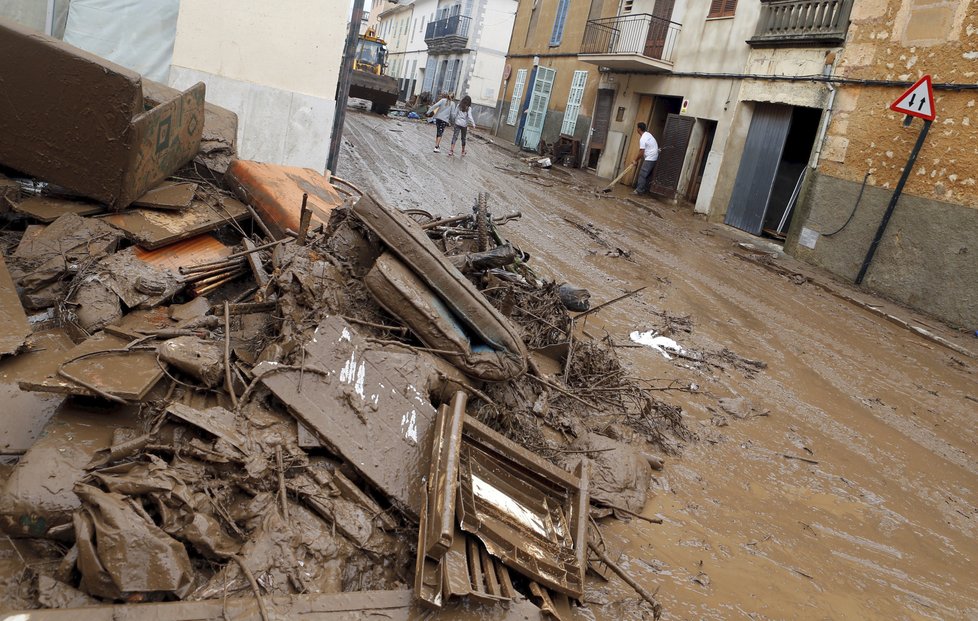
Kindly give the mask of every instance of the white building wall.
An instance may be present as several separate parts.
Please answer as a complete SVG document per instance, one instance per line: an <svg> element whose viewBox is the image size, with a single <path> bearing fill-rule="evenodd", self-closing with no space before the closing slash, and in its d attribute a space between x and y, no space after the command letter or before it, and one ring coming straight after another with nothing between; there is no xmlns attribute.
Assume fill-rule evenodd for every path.
<svg viewBox="0 0 978 621"><path fill-rule="evenodd" d="M654 75L617 74L612 77L618 91L613 108L625 107L626 113L622 122L612 121L610 129L628 138L634 134L636 109L641 94L680 97L689 101L686 115L717 121L716 133L707 161L695 208L697 212L708 213L719 203L728 200L739 162L725 154L740 153L750 121L750 113L741 111L738 105L742 84L740 80L709 78L672 77L666 73ZM747 67L752 49L745 43L755 32L760 12L760 3L755 0L740 0L734 17L707 19L710 3L702 0L678 0L674 7L672 21L683 25L673 56L673 72L729 73L743 74ZM612 158L617 164L613 166L604 163L598 167L608 176L624 167L632 156L630 146L623 162L616 150L606 149L601 159Z"/></svg>
<svg viewBox="0 0 978 621"><path fill-rule="evenodd" d="M238 151L241 158L324 170L335 106L335 93L347 27L348 2L344 0L282 0L273 3L262 0L181 0L169 82L175 88L185 88L199 80L207 83L207 100L236 112L239 116Z"/></svg>

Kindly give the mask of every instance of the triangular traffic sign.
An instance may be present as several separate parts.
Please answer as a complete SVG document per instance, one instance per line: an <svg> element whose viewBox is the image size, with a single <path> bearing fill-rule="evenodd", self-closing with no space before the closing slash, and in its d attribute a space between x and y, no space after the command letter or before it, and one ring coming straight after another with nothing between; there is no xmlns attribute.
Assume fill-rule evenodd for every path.
<svg viewBox="0 0 978 621"><path fill-rule="evenodd" d="M935 119L936 113L935 109L931 76L926 74L890 105L890 109L897 112L931 121Z"/></svg>

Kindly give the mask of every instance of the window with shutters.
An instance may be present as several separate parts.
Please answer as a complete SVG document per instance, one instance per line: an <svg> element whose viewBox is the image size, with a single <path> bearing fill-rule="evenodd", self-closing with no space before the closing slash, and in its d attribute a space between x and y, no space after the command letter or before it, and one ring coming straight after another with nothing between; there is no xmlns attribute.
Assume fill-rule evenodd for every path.
<svg viewBox="0 0 978 621"><path fill-rule="evenodd" d="M563 35L564 27L569 5L569 0L558 0L558 5L549 46L559 46Z"/></svg>
<svg viewBox="0 0 978 621"><path fill-rule="evenodd" d="M571 86L561 128L561 134L573 136L575 131L578 118L588 76L588 71L584 70L579 70L574 72Z"/></svg>
<svg viewBox="0 0 978 621"><path fill-rule="evenodd" d="M710 8L708 18L712 18L729 17L734 15L736 10L737 0L711 0Z"/></svg>
<svg viewBox="0 0 978 621"><path fill-rule="evenodd" d="M517 73L511 102L507 117L506 123L512 126L516 125L517 115L518 117L520 103L522 96L527 74L527 69L519 69Z"/></svg>

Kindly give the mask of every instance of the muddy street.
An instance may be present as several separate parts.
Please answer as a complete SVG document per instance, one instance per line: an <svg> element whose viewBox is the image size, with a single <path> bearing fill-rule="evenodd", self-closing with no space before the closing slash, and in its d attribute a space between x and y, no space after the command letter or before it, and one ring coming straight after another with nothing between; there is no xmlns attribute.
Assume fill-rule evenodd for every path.
<svg viewBox="0 0 978 621"><path fill-rule="evenodd" d="M471 138L465 158L432 153L434 128L418 122L350 110L338 174L393 208L425 210L438 217L470 212L478 192L487 191L493 217L519 210L523 219L506 226L507 237L533 254L535 269L559 281L590 289L593 306L643 287L641 292L593 314L577 326L576 338L611 338L634 376L652 381L663 401L681 407L695 437L679 441L654 479L644 516L662 518L662 525L635 519L602 527L615 536L613 554L649 591L657 590L667 619L961 619L978 617L978 589L973 570L978 554L978 416L977 360L880 317L880 309L963 348L978 349L978 345L938 323L809 272L757 239L693 217L687 208L636 200L621 186L610 196L595 193L601 181L578 170L532 168L504 148ZM641 618L632 593L619 581L589 580L585 599L598 620ZM633 341L630 335L654 330L683 349L659 349ZM862 308L839 295L868 303Z"/></svg>

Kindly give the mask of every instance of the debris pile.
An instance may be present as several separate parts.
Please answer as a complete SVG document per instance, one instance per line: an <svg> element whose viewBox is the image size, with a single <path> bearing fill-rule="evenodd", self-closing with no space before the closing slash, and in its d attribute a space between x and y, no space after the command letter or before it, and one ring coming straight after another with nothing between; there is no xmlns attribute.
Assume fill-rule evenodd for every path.
<svg viewBox="0 0 978 621"><path fill-rule="evenodd" d="M593 534L598 517L640 515L658 456L687 434L679 409L657 399L622 368L609 341L594 341L575 330L575 321L590 312L587 290L546 280L529 267L529 255L500 236L500 226L519 218L518 212L494 218L483 193L468 214L447 218L386 207L344 180L310 171L235 159L235 115L206 103L203 84L181 94L56 41L0 23L0 55L40 55L54 83L68 70L93 75L82 98L50 97L39 107L26 87L0 102L0 134L18 137L0 145L0 216L4 221L0 261L0 382L60 399L35 442L5 470L0 493L0 527L8 537L0 566L8 609L89 607L90 618L114 618L117 605L140 605L172 619L210 618L230 609L236 618L285 618L309 612L342 619L353 611L399 618L538 618L541 610L558 619L571 619L572 602L582 603L587 570L618 572L659 615L659 605L610 559ZM83 140L51 123L51 114L77 129L82 105L108 125ZM16 84L26 69L9 63L0 68L0 83Z"/></svg>

